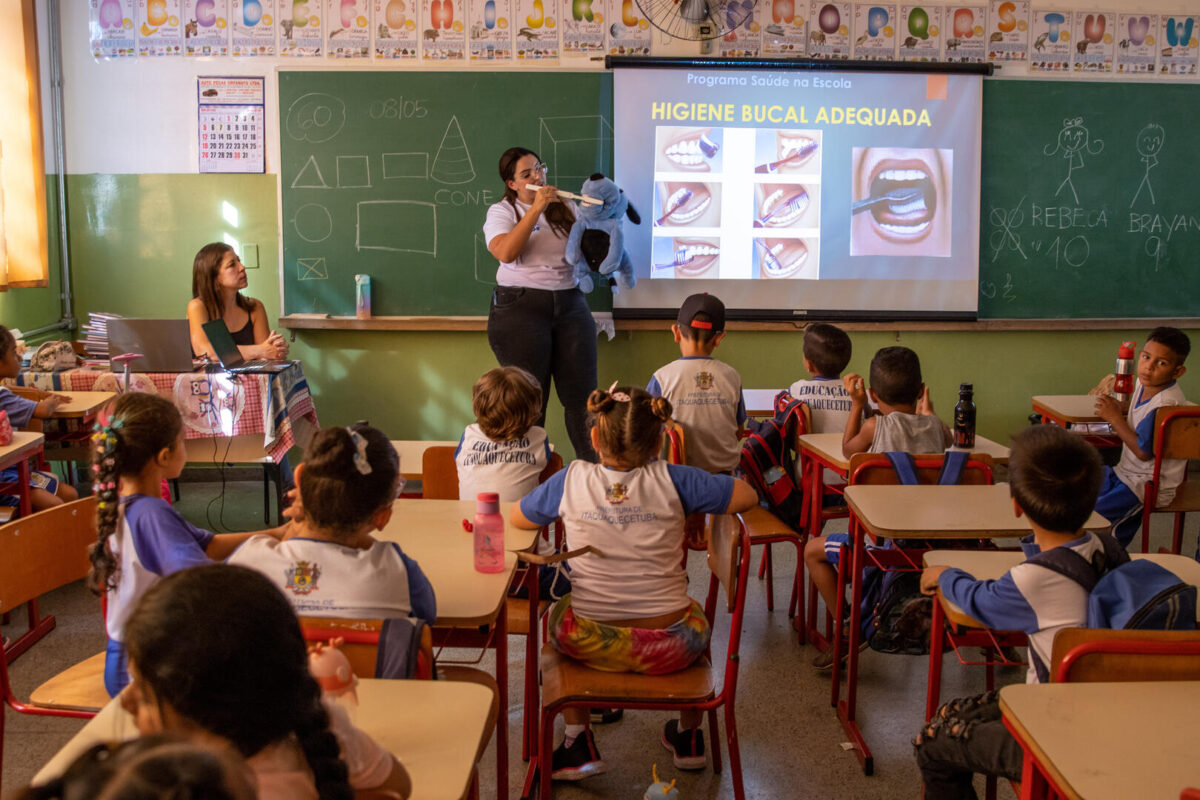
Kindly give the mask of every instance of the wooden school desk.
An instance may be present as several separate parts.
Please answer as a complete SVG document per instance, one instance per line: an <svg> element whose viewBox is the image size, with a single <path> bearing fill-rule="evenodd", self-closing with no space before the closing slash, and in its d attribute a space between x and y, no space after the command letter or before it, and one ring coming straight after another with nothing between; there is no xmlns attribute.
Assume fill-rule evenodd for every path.
<svg viewBox="0 0 1200 800"><path fill-rule="evenodd" d="M835 666L844 647L847 654L846 700L841 701L838 669L834 668L832 694L839 718L856 747L856 753L867 774L873 772L873 759L856 720L858 649L861 633L862 572L866 562L864 529L875 537L885 539L966 539L1020 537L1031 532L1028 518L1014 516L1009 486L1003 483L990 485L856 485L846 487L845 495L851 514L851 586L849 643L842 642L841 630L835 626L834 661ZM1110 524L1094 511L1084 528L1090 530L1106 530Z"/></svg>
<svg viewBox="0 0 1200 800"><path fill-rule="evenodd" d="M485 725L492 701L491 692L485 687L468 682L360 679L357 688L359 706L354 716L355 724L399 760L412 778L412 800L457 800L466 794L475 760L475 754L486 734ZM75 758L94 744L135 738L138 734L133 718L121 708L119 699L113 699L72 738L34 777L34 785L44 783L60 775Z"/></svg>
<svg viewBox="0 0 1200 800"><path fill-rule="evenodd" d="M1100 447L1120 446L1120 440L1094 411L1096 395L1043 395L1032 397L1032 405L1034 413L1041 415L1043 424L1055 424L1065 428L1070 425L1105 426L1106 430L1094 433L1088 428L1082 432L1088 442Z"/></svg>
<svg viewBox="0 0 1200 800"><path fill-rule="evenodd" d="M743 401L747 415L753 417L772 417L774 413L774 400L780 389L742 389Z"/></svg>
<svg viewBox="0 0 1200 800"><path fill-rule="evenodd" d="M931 550L923 555L924 566L947 566L960 569L979 580L996 580L1027 559L1022 551ZM931 719L939 703L943 653L946 637L936 635L943 630L946 619L958 626L978 630L987 630L986 626L968 615L959 607L945 598L939 590L933 605L931 647L926 709L926 720ZM1191 558L1170 554L1139 554L1131 554L1131 559L1147 559L1167 569L1189 584L1200 586L1200 564ZM993 688L989 679L988 692ZM1002 645L1016 642L1002 641Z"/></svg>
<svg viewBox="0 0 1200 800"><path fill-rule="evenodd" d="M1021 798L1050 797L1054 791L1070 800L1177 800L1184 788L1200 785L1200 760L1196 759L1195 745L1200 739L1200 682L1085 683L1014 684L1001 689L999 700L1004 722L1025 751ZM1039 779L1034 770L1040 771L1050 785Z"/></svg>
<svg viewBox="0 0 1200 800"><path fill-rule="evenodd" d="M31 512L31 495L29 459L36 457L40 463L42 459L45 439L42 433L27 431L13 431L13 442L0 448L0 470L16 466L18 470L18 485L9 488L8 492L14 490L19 499L19 516L28 516Z"/></svg>
<svg viewBox="0 0 1200 800"><path fill-rule="evenodd" d="M395 502L391 521L375 538L398 543L407 555L416 560L433 587L438 607L437 627L457 628L494 627L496 652L495 676L498 682L500 709L508 709L507 621L505 611L505 598L517 564L516 552L531 549L539 531L519 529L505 525L505 570L487 575L474 570L474 537L461 526L464 519L474 520L476 501L413 499ZM507 797L508 778L507 713L501 713L497 722L497 768L500 797ZM536 620L531 618L530 641L536 655ZM513 503L503 503L500 510L507 521ZM527 696L531 676L526 674ZM536 575L536 570L529 570L527 575Z"/></svg>

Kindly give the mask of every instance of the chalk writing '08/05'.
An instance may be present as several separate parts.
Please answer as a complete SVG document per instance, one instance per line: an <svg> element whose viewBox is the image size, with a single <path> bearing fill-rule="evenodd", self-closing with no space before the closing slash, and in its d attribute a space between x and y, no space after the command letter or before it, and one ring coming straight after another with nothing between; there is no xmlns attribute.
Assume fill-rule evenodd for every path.
<svg viewBox="0 0 1200 800"><path fill-rule="evenodd" d="M388 98L372 102L369 107L369 114L372 119L394 119L398 120L411 119L422 119L426 117L429 109L424 105L426 101L422 99L400 98Z"/></svg>

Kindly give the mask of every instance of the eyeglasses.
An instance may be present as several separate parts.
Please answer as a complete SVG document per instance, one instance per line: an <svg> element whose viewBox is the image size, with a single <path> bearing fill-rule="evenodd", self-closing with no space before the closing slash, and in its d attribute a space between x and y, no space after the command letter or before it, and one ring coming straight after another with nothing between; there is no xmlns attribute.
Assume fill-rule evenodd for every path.
<svg viewBox="0 0 1200 800"><path fill-rule="evenodd" d="M548 168L546 164L540 161L535 163L531 169L523 171L517 175L518 178L527 179L538 173L544 174L547 172Z"/></svg>

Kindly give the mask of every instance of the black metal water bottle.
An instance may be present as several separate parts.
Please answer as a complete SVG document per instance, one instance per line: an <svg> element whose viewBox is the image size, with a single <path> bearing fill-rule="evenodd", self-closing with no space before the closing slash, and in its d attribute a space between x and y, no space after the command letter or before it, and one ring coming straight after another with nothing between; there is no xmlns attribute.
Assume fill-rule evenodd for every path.
<svg viewBox="0 0 1200 800"><path fill-rule="evenodd" d="M959 393L959 399L954 409L954 446L961 448L972 448L975 443L976 407L973 398L973 385L969 383L961 383Z"/></svg>

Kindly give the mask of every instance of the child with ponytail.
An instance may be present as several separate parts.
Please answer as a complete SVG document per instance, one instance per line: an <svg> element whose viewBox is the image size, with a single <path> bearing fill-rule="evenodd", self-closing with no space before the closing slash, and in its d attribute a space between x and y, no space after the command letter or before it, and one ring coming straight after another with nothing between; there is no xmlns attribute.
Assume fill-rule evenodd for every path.
<svg viewBox="0 0 1200 800"><path fill-rule="evenodd" d="M701 606L687 595L687 575L681 561L686 516L693 513L735 514L757 503L755 491L740 479L656 460L672 410L669 401L632 387L614 385L607 391L593 391L588 400L592 444L600 459L599 465L578 460L523 498L510 519L516 527L537 528L561 518L565 526L567 550L593 545L597 551L572 559L572 591L551 609L549 639L557 650L594 668L607 671L663 674L685 669L706 651L710 630ZM578 780L605 770L588 727L587 709L566 709L566 740L553 754L552 777L561 780ZM702 769L706 761L698 711L688 710L666 724L661 740L680 769Z"/></svg>
<svg viewBox="0 0 1200 800"><path fill-rule="evenodd" d="M131 683L120 699L142 734L177 733L210 743L230 745L242 755L255 777L259 800L351 800L355 790L376 790L406 797L412 791L407 773L394 757L352 724L344 707L322 701L321 689L309 673L306 645L297 619L288 602L266 577L252 570L224 563L179 571L159 581L145 593L126 626Z"/></svg>
<svg viewBox="0 0 1200 800"><path fill-rule="evenodd" d="M288 598L297 614L324 617L382 618L415 616L431 624L437 619L434 591L416 561L406 556L396 543L379 541L372 534L388 525L400 483L399 460L395 449L383 432L364 424L323 429L315 435L295 473L297 485L288 514L295 522L280 541L266 535L251 537L228 558L229 563L253 568L265 574Z"/></svg>
<svg viewBox="0 0 1200 800"><path fill-rule="evenodd" d="M88 584L98 593L107 593L106 629L109 637L105 670L105 687L113 697L129 682L125 664L124 627L140 596L161 577L188 567L223 559L253 533L215 535L190 524L159 495L161 481L178 477L187 459L181 415L173 403L157 395L132 391L121 396L101 414L93 438L93 488L98 500L97 522L98 540L90 550L92 569ZM268 533L281 536L282 528Z"/></svg>

